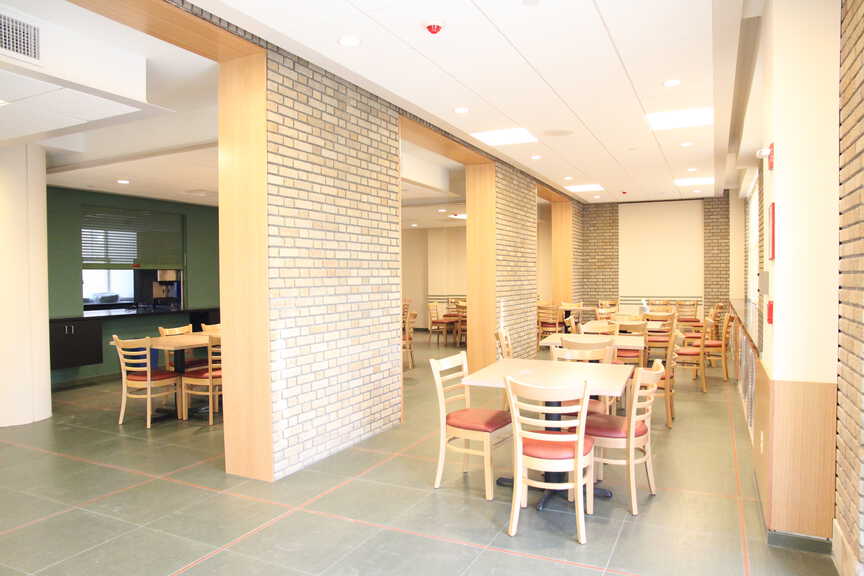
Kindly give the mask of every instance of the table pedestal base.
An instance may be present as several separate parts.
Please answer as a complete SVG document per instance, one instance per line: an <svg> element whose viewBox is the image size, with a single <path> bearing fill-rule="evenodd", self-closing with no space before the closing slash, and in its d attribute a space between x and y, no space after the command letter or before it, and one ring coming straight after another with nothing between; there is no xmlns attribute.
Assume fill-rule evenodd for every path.
<svg viewBox="0 0 864 576"><path fill-rule="evenodd" d="M536 506L537 511L542 511L546 506L551 498L555 497L556 495L566 499L567 495L566 491L562 490L551 490L533 487L529 486L529 489L536 490L544 490L544 494ZM593 487L594 496L605 499L610 499L614 496L612 491L595 484ZM499 477L496 481L496 485L504 487L513 487L513 479L509 477Z"/></svg>

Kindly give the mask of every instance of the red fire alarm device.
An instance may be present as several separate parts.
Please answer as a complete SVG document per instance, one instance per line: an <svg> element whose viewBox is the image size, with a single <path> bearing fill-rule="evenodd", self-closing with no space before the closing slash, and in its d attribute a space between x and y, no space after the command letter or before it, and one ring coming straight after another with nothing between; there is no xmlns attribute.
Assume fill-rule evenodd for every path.
<svg viewBox="0 0 864 576"><path fill-rule="evenodd" d="M773 171L774 167L775 151L775 147L774 143L771 143L769 147L770 153L769 151L768 162L768 169Z"/></svg>
<svg viewBox="0 0 864 576"><path fill-rule="evenodd" d="M773 325L774 308L773 304L773 300L769 300L767 303L767 322L769 325Z"/></svg>

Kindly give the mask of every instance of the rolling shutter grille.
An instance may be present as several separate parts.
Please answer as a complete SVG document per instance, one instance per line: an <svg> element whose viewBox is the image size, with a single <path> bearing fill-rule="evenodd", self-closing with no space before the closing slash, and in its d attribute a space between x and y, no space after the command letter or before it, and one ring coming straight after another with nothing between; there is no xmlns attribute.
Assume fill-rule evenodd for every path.
<svg viewBox="0 0 864 576"><path fill-rule="evenodd" d="M100 206L83 206L81 217L81 244L82 266L89 269L114 268L168 268L178 269L183 267L183 220L181 215L143 210L120 209Z"/></svg>

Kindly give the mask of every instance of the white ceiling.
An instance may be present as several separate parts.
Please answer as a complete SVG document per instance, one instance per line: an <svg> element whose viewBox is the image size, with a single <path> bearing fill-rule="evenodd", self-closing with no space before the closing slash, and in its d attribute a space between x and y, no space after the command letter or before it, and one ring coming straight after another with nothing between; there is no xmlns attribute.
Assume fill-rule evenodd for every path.
<svg viewBox="0 0 864 576"><path fill-rule="evenodd" d="M196 4L322 65L468 139L471 132L516 127L528 128L540 142L496 148L495 153L515 162L553 186L600 183L606 191L577 195L586 202L630 201L686 198L713 195L712 187L702 187L703 194L673 187L673 178L714 175L714 130L712 126L652 133L644 118L646 113L713 105L712 0L443 0L433 2L394 0L319 0L315 2L275 2L271 0L198 0ZM353 49L340 46L339 37L348 34L356 35L362 43ZM440 23L444 29L433 37L424 28L429 23ZM682 85L670 89L662 86L666 79L679 79ZM468 114L456 114L454 107L469 107ZM679 146L684 140L695 143L690 149Z"/></svg>
<svg viewBox="0 0 864 576"><path fill-rule="evenodd" d="M420 206L403 206L402 211L402 229L420 229L449 227L463 227L467 224L465 220L451 218L447 215L461 213L465 213L465 204L457 202L443 203ZM439 210L446 210L446 212L439 212Z"/></svg>
<svg viewBox="0 0 864 576"><path fill-rule="evenodd" d="M184 151L77 168L57 170L49 170L48 179L49 185L153 198L181 202L214 206L218 204L218 153L216 145ZM130 180L129 184L119 184L117 180Z"/></svg>

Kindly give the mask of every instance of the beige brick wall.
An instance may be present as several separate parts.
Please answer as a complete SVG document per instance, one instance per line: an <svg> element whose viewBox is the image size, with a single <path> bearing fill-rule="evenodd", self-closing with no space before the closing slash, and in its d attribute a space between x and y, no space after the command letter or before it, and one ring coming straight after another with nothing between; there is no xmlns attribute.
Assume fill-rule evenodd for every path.
<svg viewBox="0 0 864 576"><path fill-rule="evenodd" d="M838 375L836 521L858 556L858 570L864 573L864 521L864 424L864 289L864 219L862 183L864 160L861 154L864 113L862 102L861 77L864 70L862 55L864 48L864 3L860 0L842 2L840 104L840 220L839 239L840 245L839 358Z"/></svg>
<svg viewBox="0 0 864 576"><path fill-rule="evenodd" d="M508 165L498 162L496 169L496 316L500 322L500 311L503 304L504 322L509 329L513 342L514 356L522 358L533 358L536 353L537 271L537 206L536 183L532 178Z"/></svg>
<svg viewBox="0 0 864 576"><path fill-rule="evenodd" d="M714 303L728 301L729 295L730 267L730 251L729 200L727 192L722 198L704 198L703 203L703 220L704 232L703 236L704 252L704 304L706 312Z"/></svg>
<svg viewBox="0 0 864 576"><path fill-rule="evenodd" d="M572 242L573 250L572 273L572 301L577 302L584 300L584 293L583 280L584 276L583 267L584 216L584 205L576 201L572 201Z"/></svg>
<svg viewBox="0 0 864 576"><path fill-rule="evenodd" d="M582 247L582 299L592 305L596 305L598 299L617 298L619 294L618 273L618 204L584 204L582 215L583 228Z"/></svg>

